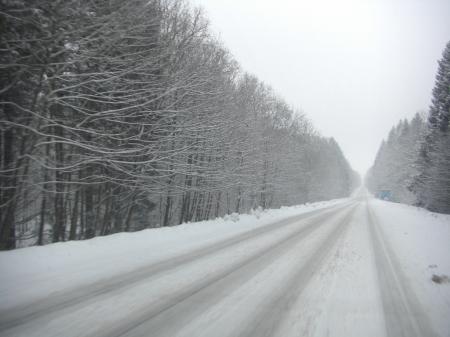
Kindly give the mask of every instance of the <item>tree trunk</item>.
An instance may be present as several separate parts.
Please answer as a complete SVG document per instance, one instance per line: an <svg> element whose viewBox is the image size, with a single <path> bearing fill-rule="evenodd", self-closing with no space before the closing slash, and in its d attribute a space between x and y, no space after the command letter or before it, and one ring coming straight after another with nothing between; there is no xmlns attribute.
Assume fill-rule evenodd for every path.
<svg viewBox="0 0 450 337"><path fill-rule="evenodd" d="M61 240L64 236L63 232L65 227L64 204L64 197L63 172L59 169L63 164L63 150L64 152L63 146L61 142L57 141L55 145L55 156L57 168L55 172L55 197L54 202L55 222L53 228L53 242L57 242ZM59 137L63 137L63 131L61 126L55 126L55 135Z"/></svg>
<svg viewBox="0 0 450 337"><path fill-rule="evenodd" d="M2 133L0 138L2 138L2 149L3 155L0 154L1 161L1 169L5 171L2 175L0 189L0 242L0 250L7 250L16 248L15 225L16 199L15 201L17 182L17 168L15 167L14 142L15 137L13 129L8 126ZM8 105L4 105L4 111L7 116L13 113L13 109Z"/></svg>
<svg viewBox="0 0 450 337"><path fill-rule="evenodd" d="M77 189L75 193L75 197L74 204L72 210L71 221L69 237L69 240L76 240L76 234L78 218L78 212L79 206L78 208L79 194L79 190Z"/></svg>

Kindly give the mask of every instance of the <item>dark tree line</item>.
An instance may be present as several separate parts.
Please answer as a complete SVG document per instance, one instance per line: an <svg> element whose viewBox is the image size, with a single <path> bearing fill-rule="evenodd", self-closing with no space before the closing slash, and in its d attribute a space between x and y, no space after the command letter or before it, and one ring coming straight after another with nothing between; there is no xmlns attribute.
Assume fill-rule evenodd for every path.
<svg viewBox="0 0 450 337"><path fill-rule="evenodd" d="M450 114L450 41L444 50L442 58L439 62L435 85L432 95L432 103L427 116L423 117L417 114L411 122L405 121L400 122L398 126L392 129L387 140L382 143L373 166L367 176L367 183L372 192L376 193L380 190L387 189L393 191L393 201L411 204L423 207L435 212L450 213L450 132L449 128Z"/></svg>
<svg viewBox="0 0 450 337"><path fill-rule="evenodd" d="M222 45L210 33L207 21L199 9L192 9L184 0L53 0L0 0L0 79L0 249L10 249L24 245L91 238L95 236L213 218L232 212L244 212L256 207L266 208L348 196L357 179L334 140L320 137L303 115L289 106L266 85L243 71Z"/></svg>

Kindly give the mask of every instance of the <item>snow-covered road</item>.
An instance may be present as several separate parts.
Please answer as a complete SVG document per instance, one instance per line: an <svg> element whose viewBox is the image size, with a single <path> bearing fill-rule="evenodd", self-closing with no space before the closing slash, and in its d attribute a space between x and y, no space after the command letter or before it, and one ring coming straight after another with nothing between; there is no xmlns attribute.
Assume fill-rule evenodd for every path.
<svg viewBox="0 0 450 337"><path fill-rule="evenodd" d="M12 284L13 276L0 278L0 296L10 299L0 305L0 336L67 336L118 337L181 336L337 336L449 336L450 284L434 284L430 278L432 272L450 273L449 250L450 218L444 216L435 218L420 210L369 199L363 194L353 198L305 210L276 221L242 229L230 227L228 236L195 242L176 253L162 253L153 259L131 269L119 264L115 274L105 271L99 276L74 282L64 279L64 275L55 276L55 289L51 289L51 279L35 277L35 284L18 279L19 286ZM5 253L0 256L0 264L10 260L27 264L27 248L23 254ZM424 219L436 227L437 235L425 238L421 232ZM27 296L20 296L20 287L38 287ZM82 272L83 268L72 264L72 272ZM127 254L126 248L119 246L119 253ZM17 292L17 302L10 292ZM162 237L159 247L165 247ZM32 279L34 275L21 275ZM134 238L127 238L131 245Z"/></svg>

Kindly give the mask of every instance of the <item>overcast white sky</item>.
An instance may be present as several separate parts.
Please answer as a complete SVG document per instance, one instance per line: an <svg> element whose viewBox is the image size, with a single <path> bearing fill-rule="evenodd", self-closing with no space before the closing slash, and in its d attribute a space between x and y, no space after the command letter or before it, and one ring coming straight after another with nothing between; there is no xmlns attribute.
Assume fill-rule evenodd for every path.
<svg viewBox="0 0 450 337"><path fill-rule="evenodd" d="M450 0L190 0L194 4L203 7L211 23L211 27L245 70L254 74L261 80L270 85L290 104L304 111L319 131L326 136L332 136L337 140L354 169L363 174L371 166L380 142L400 119L413 116L417 110L428 110L438 60L450 36Z"/></svg>

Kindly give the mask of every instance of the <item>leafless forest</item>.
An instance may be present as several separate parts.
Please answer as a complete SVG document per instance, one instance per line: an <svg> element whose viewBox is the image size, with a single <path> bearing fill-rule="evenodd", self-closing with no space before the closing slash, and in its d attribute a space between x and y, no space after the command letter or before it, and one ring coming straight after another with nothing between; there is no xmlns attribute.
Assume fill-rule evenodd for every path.
<svg viewBox="0 0 450 337"><path fill-rule="evenodd" d="M200 10L194 9L183 0L134 0L126 1L36 0L22 1L2 0L0 16L1 41L0 136L1 147L0 166L0 249L9 249L29 245L91 238L95 236L213 218L235 212L246 212L253 208L266 208L348 196L358 179L334 140L321 137L303 114L290 106L269 87L242 69L208 28L208 22Z"/></svg>

